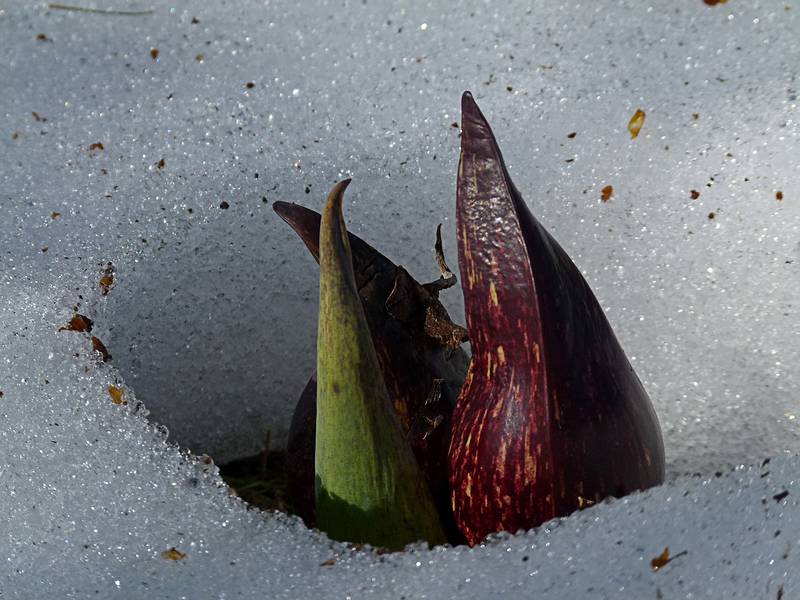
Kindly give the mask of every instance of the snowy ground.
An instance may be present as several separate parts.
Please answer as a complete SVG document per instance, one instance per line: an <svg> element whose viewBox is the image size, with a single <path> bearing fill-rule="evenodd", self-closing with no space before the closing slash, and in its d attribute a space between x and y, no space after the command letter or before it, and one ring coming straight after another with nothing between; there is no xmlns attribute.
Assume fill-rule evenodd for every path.
<svg viewBox="0 0 800 600"><path fill-rule="evenodd" d="M665 3L481 2L412 4L380 1L130 3L93 0L81 6L154 11L134 16L68 11L13 0L0 8L0 493L5 500L0 525L0 598L77 597L335 597L424 598L529 596L560 598L792 598L798 593L800 402L800 126L798 122L800 2L730 0L713 8L698 0ZM454 192L460 93L470 88L495 129L513 178L534 211L584 271L649 392L663 425L670 483L644 494L596 507L540 530L475 548L439 549L386 556L345 550L288 518L245 510L208 466L173 444L223 460L257 452L268 429L275 446L283 443L294 402L313 364L317 266L269 206L280 198L318 208L333 181L352 175L346 217L351 228L423 280L437 277L432 248L436 223L445 223L445 250L454 262ZM114 359L102 364L85 334L60 331L78 305ZM638 107L648 113L641 133L632 141L625 126ZM108 262L114 266L114 286L102 296L99 281ZM657 572L649 563L668 546L675 559ZM112 403L108 385L123 389L126 406ZM160 554L173 546L187 555L173 562ZM460 315L460 295L454 290L445 298ZM604 204L599 191L610 183L615 195Z"/></svg>

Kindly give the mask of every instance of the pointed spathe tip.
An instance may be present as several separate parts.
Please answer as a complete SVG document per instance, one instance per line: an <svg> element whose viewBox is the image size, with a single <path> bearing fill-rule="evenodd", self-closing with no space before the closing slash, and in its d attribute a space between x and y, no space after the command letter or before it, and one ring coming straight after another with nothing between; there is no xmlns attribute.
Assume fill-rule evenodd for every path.
<svg viewBox="0 0 800 600"><path fill-rule="evenodd" d="M472 93L468 90L467 90L462 93L461 104L462 112L466 112L469 107L475 107L477 110L477 106L474 100Z"/></svg>
<svg viewBox="0 0 800 600"><path fill-rule="evenodd" d="M335 184L331 190L326 200L326 204L323 211L323 215L330 210L340 213L343 201L343 195L345 190L351 182L350 177Z"/></svg>
<svg viewBox="0 0 800 600"><path fill-rule="evenodd" d="M469 91L465 91L462 96L461 105L462 119L461 117L462 145L462 150L471 140L478 139L494 139L490 128L488 122Z"/></svg>
<svg viewBox="0 0 800 600"><path fill-rule="evenodd" d="M476 122L484 122L486 121L481 112L470 91L465 91L462 96L461 102L462 122L462 131L468 129L468 125Z"/></svg>
<svg viewBox="0 0 800 600"><path fill-rule="evenodd" d="M317 261L319 254L319 245L320 215L314 211L297 204L287 202L277 201L273 203L273 210L297 233Z"/></svg>
<svg viewBox="0 0 800 600"><path fill-rule="evenodd" d="M348 187L352 180L351 178L347 178L335 184L330 193L329 197L335 194L339 195L343 194L344 190Z"/></svg>
<svg viewBox="0 0 800 600"><path fill-rule="evenodd" d="M273 210L285 221L290 218L298 204L281 201L275 201L272 206Z"/></svg>
<svg viewBox="0 0 800 600"><path fill-rule="evenodd" d="M337 255L338 267L343 270L344 276L348 281L352 281L353 289L357 291L348 234L343 214L343 200L344 192L351 180L349 178L336 183L328 195L322 214L319 239L320 249L320 264L324 263L323 254Z"/></svg>
<svg viewBox="0 0 800 600"><path fill-rule="evenodd" d="M319 236L321 217L319 213L297 204L283 201L275 201L272 206L273 210L298 234L314 257L319 260ZM328 201L338 198L338 205L341 205L343 193L351 181L350 177L336 184L329 194Z"/></svg>

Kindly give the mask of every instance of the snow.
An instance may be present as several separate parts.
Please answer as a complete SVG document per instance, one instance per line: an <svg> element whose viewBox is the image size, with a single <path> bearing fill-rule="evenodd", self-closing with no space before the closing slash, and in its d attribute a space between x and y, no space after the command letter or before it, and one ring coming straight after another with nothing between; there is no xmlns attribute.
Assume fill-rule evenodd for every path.
<svg viewBox="0 0 800 600"><path fill-rule="evenodd" d="M529 596L563 598L779 597L796 595L798 539L800 328L797 300L800 253L797 2L731 2L713 7L696 0L671 3L484 2L406 4L383 2L242 2L153 3L153 14L126 16L49 9L46 4L11 3L0 9L0 423L0 483L2 495L0 597L365 597L388 598ZM594 508L523 535L501 537L482 547L424 550L380 556L329 542L291 517L246 510L198 454L207 453L218 463L258 451L268 429L276 447L284 442L292 407L314 363L317 267L291 231L271 211L272 200L290 200L318 208L333 181L352 175L345 215L351 228L423 280L437 277L432 248L436 223L444 222L446 255L454 262L454 193L460 93L470 88L495 130L515 182L536 214L584 271L654 402L665 435L668 485ZM113 360L100 362L86 334L61 330L76 307L91 319ZM639 107L647 114L640 136L632 140L625 126ZM94 1L81 6L143 10L150 4ZM97 284L108 262L114 266L114 285L106 297ZM667 545L675 559L657 572L649 564ZM127 405L112 404L108 385L122 387ZM461 319L459 293L443 298ZM161 557L172 546L187 555L175 561ZM604 204L599 191L610 183L615 194Z"/></svg>

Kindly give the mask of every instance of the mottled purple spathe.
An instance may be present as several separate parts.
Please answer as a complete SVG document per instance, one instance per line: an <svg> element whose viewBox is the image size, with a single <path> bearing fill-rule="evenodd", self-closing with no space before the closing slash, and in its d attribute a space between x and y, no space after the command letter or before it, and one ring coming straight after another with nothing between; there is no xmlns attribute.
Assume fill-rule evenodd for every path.
<svg viewBox="0 0 800 600"><path fill-rule="evenodd" d="M457 187L457 219L459 263L473 355L467 377L454 412L450 453L452 504L458 525L471 545L480 541L488 534L503 530L514 533L600 501L664 482L664 452L659 424L649 399L586 281L561 247L533 217L510 179L491 129L468 91L462 97L462 135Z"/></svg>

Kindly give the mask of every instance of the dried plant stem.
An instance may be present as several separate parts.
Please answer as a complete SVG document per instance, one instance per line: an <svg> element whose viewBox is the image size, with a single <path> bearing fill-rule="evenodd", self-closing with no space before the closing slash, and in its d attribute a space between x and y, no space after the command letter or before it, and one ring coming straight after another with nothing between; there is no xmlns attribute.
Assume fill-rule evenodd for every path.
<svg viewBox="0 0 800 600"><path fill-rule="evenodd" d="M100 9L77 6L60 4L56 3L51 3L47 7L54 10L60 10L95 14L121 16L146 16L154 14L154 10L150 9L138 11L130 11L107 9Z"/></svg>

